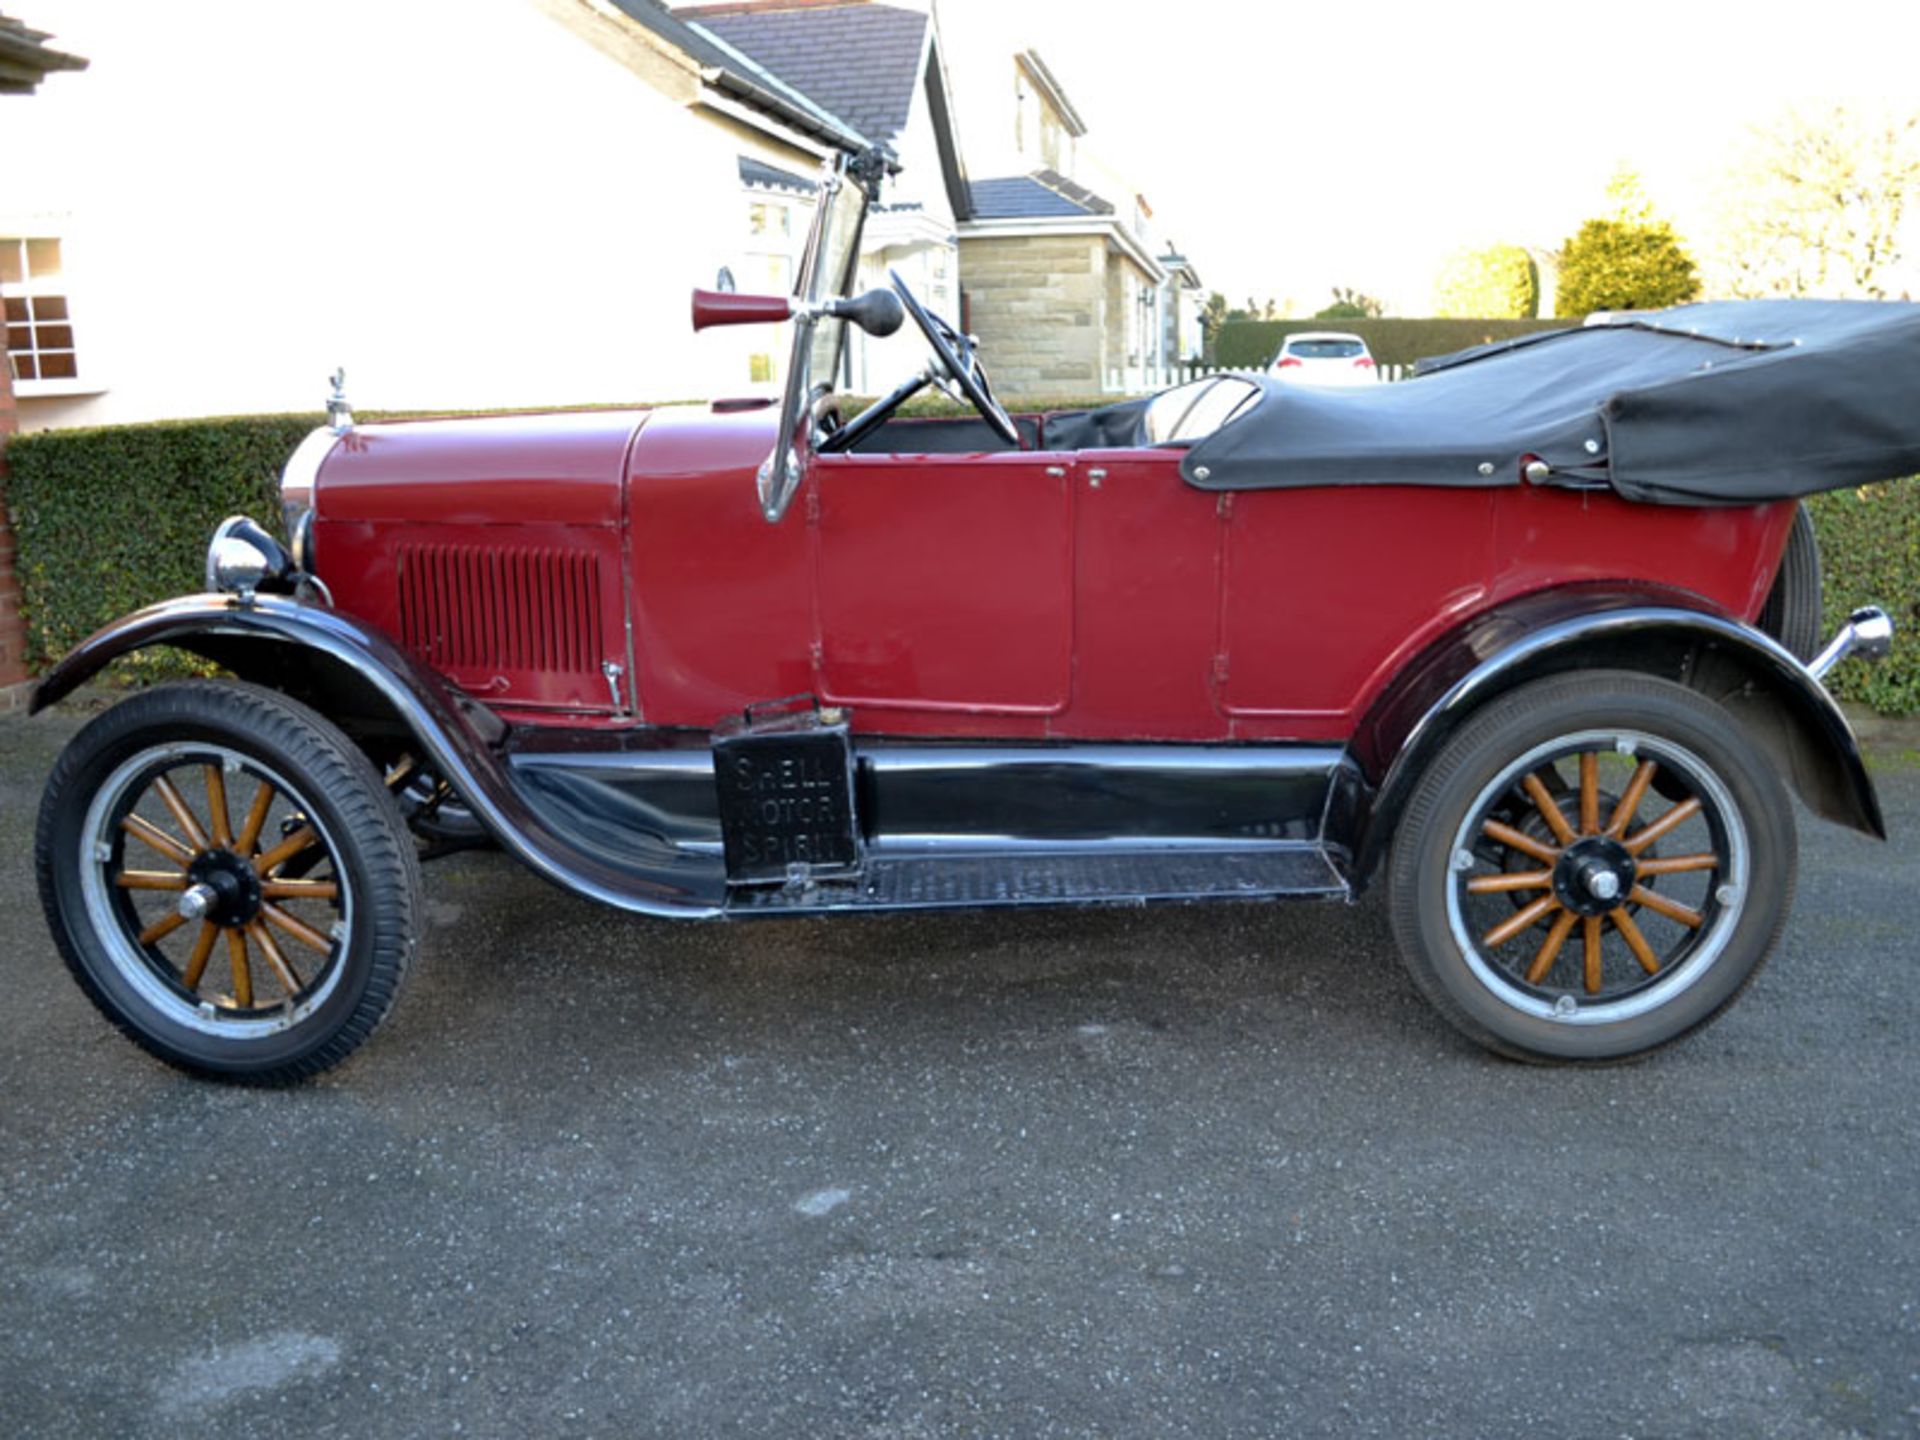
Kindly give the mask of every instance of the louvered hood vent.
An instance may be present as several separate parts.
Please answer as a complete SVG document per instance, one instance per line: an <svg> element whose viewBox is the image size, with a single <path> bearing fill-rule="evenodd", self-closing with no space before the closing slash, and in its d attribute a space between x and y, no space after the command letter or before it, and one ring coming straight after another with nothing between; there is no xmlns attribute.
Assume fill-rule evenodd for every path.
<svg viewBox="0 0 1920 1440"><path fill-rule="evenodd" d="M397 548L400 634L407 649L435 668L481 690L505 690L533 701L589 703L597 688L602 691L601 578L595 556L558 547L414 543ZM585 685L552 682L563 678L585 680Z"/></svg>

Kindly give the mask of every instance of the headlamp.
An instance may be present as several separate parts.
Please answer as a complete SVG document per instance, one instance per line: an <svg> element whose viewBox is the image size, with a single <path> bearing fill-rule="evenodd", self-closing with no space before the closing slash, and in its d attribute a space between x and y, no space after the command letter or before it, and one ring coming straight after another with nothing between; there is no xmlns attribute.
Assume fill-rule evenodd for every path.
<svg viewBox="0 0 1920 1440"><path fill-rule="evenodd" d="M214 532L206 556L205 577L207 590L234 595L243 604L250 604L257 590L291 589L298 570L291 556L269 532L248 517L236 515L223 520Z"/></svg>

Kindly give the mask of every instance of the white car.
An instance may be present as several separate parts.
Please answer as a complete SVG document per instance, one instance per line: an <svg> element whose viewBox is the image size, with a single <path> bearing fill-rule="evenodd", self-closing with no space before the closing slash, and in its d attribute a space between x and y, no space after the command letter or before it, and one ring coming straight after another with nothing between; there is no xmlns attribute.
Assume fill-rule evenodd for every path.
<svg viewBox="0 0 1920 1440"><path fill-rule="evenodd" d="M1287 336L1267 372L1277 379L1292 383L1339 386L1373 383L1378 378L1374 360L1365 341L1357 335L1338 332L1302 332Z"/></svg>

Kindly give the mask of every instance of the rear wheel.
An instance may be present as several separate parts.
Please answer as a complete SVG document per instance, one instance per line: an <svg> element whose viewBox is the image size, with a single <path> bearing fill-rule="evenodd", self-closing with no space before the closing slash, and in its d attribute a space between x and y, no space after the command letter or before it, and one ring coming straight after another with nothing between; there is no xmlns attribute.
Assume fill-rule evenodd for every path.
<svg viewBox="0 0 1920 1440"><path fill-rule="evenodd" d="M1541 1062L1625 1059L1663 1045L1714 1019L1740 993L1770 953L1786 920L1796 871L1794 827L1787 795L1765 757L1724 710L1684 687L1637 674L1603 672L1540 681L1504 697L1462 729L1420 780L1395 843L1391 866L1393 925L1408 971L1444 1016L1476 1041L1503 1054Z"/></svg>
<svg viewBox="0 0 1920 1440"><path fill-rule="evenodd" d="M1776 578L1756 623L1758 628L1776 640L1803 663L1810 661L1821 649L1822 606L1822 571L1817 539L1809 512L1803 503L1797 507L1795 518Z"/></svg>
<svg viewBox="0 0 1920 1440"><path fill-rule="evenodd" d="M419 881L412 841L371 763L338 730L309 709L273 692L235 683L197 682L159 688L129 699L90 723L68 746L48 783L36 832L39 885L50 928L70 969L93 1002L139 1045L185 1070L231 1080L273 1084L303 1078L335 1065L367 1038L390 1010L413 953Z"/></svg>

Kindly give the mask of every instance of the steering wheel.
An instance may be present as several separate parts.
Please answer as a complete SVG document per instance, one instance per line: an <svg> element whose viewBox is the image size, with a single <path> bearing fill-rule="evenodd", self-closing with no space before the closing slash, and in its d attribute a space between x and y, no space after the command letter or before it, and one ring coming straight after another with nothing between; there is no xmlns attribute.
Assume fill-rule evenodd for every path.
<svg viewBox="0 0 1920 1440"><path fill-rule="evenodd" d="M995 397L985 371L978 359L976 341L957 331L944 320L928 311L916 298L896 270L889 269L889 280L909 315L922 331L934 355L932 381L951 394L953 385L961 392L953 398L965 398L1002 439L1017 446L1020 442L1020 433L1005 409Z"/></svg>
<svg viewBox="0 0 1920 1440"><path fill-rule="evenodd" d="M995 395L977 356L975 342L923 307L896 271L889 269L889 280L905 311L921 329L934 355L929 364L843 425L831 430L817 445L818 453L848 452L879 428L904 402L929 384L936 384L953 398L970 403L999 437L1018 448L1021 442L1020 432ZM874 297L887 298L884 291L875 291Z"/></svg>

